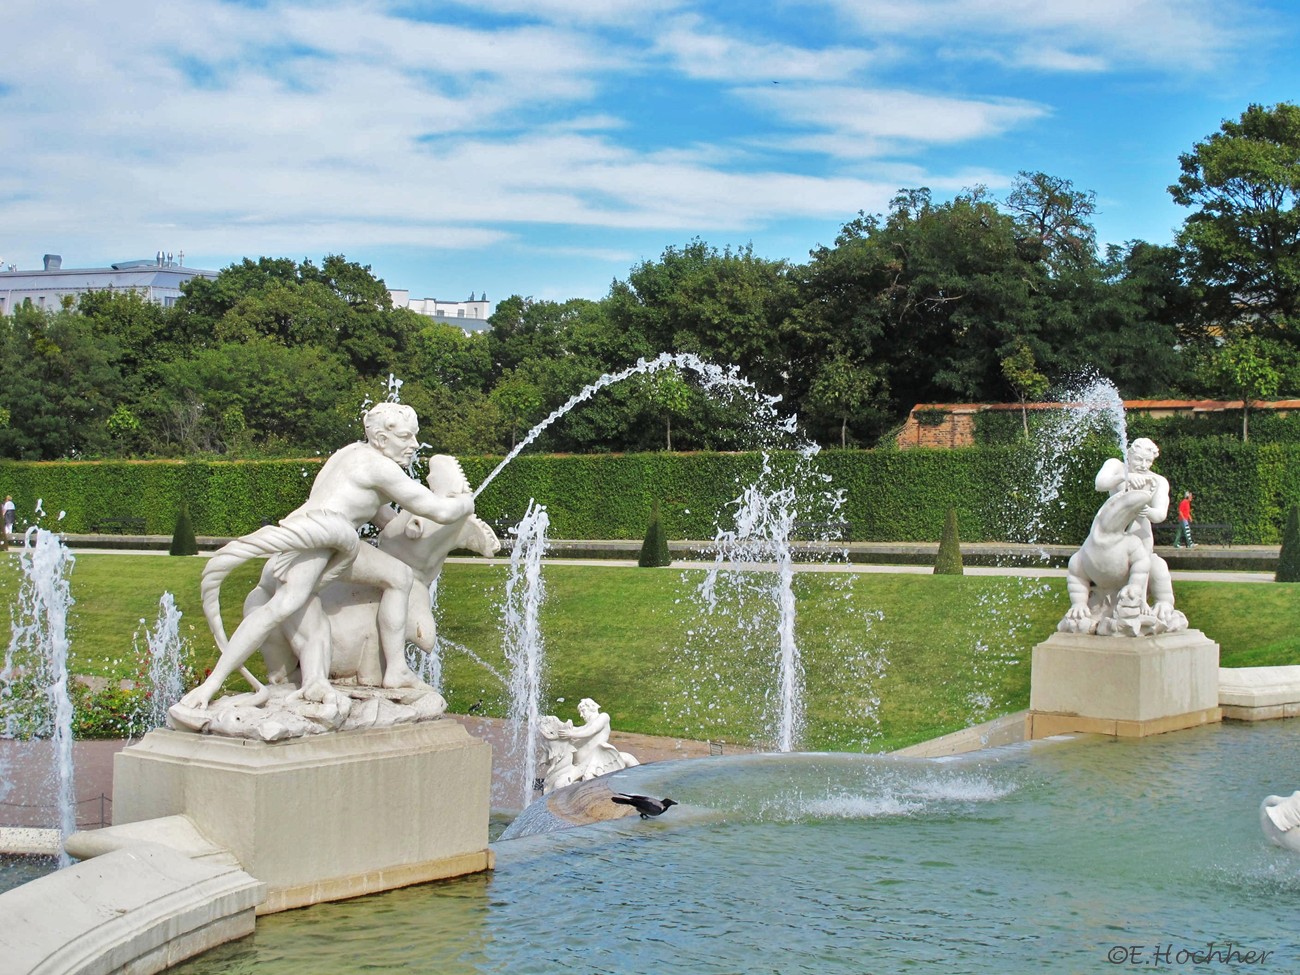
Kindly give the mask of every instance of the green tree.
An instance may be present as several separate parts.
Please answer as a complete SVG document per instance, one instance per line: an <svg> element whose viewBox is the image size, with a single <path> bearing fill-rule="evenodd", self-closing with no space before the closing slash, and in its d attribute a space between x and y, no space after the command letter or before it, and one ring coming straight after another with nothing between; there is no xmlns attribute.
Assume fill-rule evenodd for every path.
<svg viewBox="0 0 1300 975"><path fill-rule="evenodd" d="M1187 256L1190 273L1204 288L1205 326L1212 331L1248 331L1269 336L1284 335L1296 342L1291 324L1300 318L1300 106L1284 101L1269 108L1252 103L1238 120L1224 120L1218 132L1211 134L1180 157L1181 176L1168 190L1177 204L1196 209L1187 219L1178 239Z"/></svg>
<svg viewBox="0 0 1300 975"><path fill-rule="evenodd" d="M510 372L490 392L489 399L510 431L509 446L513 449L520 435L527 432L531 425L541 419L540 414L543 398L541 390L520 373Z"/></svg>
<svg viewBox="0 0 1300 975"><path fill-rule="evenodd" d="M1095 230L1090 222L1096 210L1095 193L1075 190L1071 181L1039 172L1021 171L1005 203L1022 233L1031 257L1045 261L1055 268L1068 264L1076 265L1091 263L1096 255Z"/></svg>
<svg viewBox="0 0 1300 975"><path fill-rule="evenodd" d="M196 278L186 283L175 309L172 331L193 349L221 342L240 342L259 335L287 345L313 344L331 353L342 352L352 367L364 377L402 371L410 338L423 325L422 318L404 309L393 310L385 284L372 275L369 267L350 262L340 255L330 255L318 269L309 259L299 263L283 258L246 259L221 271L215 280Z"/></svg>
<svg viewBox="0 0 1300 975"><path fill-rule="evenodd" d="M347 403L350 374L338 356L312 345L286 346L268 337L256 336L245 342L228 343L198 351L193 357L164 365L160 370L164 391L151 406L147 421L157 450L162 453L224 451L241 448L266 453L330 451L354 436L353 416L360 404Z"/></svg>
<svg viewBox="0 0 1300 975"><path fill-rule="evenodd" d="M688 352L720 365L736 365L745 377L770 394L783 392L790 371L779 332L796 295L786 262L763 259L753 253L752 246L716 248L696 238L683 248L668 247L656 261L645 261L631 268L626 282L615 282L607 303L613 325L635 335L647 355L662 352Z"/></svg>
<svg viewBox="0 0 1300 975"><path fill-rule="evenodd" d="M670 452L673 450L673 418L687 416L694 400L692 388L675 371L661 370L645 378L645 386L648 398L654 409L663 417L665 428L665 449Z"/></svg>
<svg viewBox="0 0 1300 975"><path fill-rule="evenodd" d="M1016 343L1012 352L1001 360L1002 373L1015 394L1021 410L1023 431L1026 439L1030 437L1027 419L1027 403L1031 401L1040 401L1046 394L1050 385L1047 377L1037 370L1033 351L1028 342L1021 340Z"/></svg>
<svg viewBox="0 0 1300 975"><path fill-rule="evenodd" d="M177 517L169 550L169 554L175 556L188 556L197 554L198 550L196 537L187 503L182 502Z"/></svg>
<svg viewBox="0 0 1300 975"><path fill-rule="evenodd" d="M653 505L647 532L639 556L638 563L640 567L659 567L671 565L671 557L667 537L662 524L659 504L656 500Z"/></svg>
<svg viewBox="0 0 1300 975"><path fill-rule="evenodd" d="M825 364L811 381L805 402L808 412L813 415L837 420L839 425L839 442L841 447L847 447L849 422L864 412L875 412L871 409L884 395L879 374L869 367L856 362L848 354L841 354Z"/></svg>
<svg viewBox="0 0 1300 975"><path fill-rule="evenodd" d="M957 514L955 508L948 508L934 567L934 574L965 574L960 547Z"/></svg>
<svg viewBox="0 0 1300 975"><path fill-rule="evenodd" d="M9 411L10 423L0 428L0 457L39 460L81 456L98 457L113 449L108 419L127 397L128 387L119 365L120 346L112 336L97 336L86 318L66 308L48 313L24 303L10 316L0 317L0 409Z"/></svg>
<svg viewBox="0 0 1300 975"><path fill-rule="evenodd" d="M1208 359L1208 373L1212 384L1229 395L1242 400L1242 441L1249 441L1249 413L1251 406L1261 400L1272 398L1277 394L1282 378L1278 363L1283 353L1276 343L1253 336L1247 335L1238 337L1213 350Z"/></svg>

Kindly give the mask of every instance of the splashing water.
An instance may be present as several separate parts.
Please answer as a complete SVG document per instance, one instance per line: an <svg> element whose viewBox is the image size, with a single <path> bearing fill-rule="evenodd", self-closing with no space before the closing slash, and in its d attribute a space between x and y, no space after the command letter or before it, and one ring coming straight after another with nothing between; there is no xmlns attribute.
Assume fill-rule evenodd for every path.
<svg viewBox="0 0 1300 975"><path fill-rule="evenodd" d="M795 632L792 536L799 513L818 512L823 526L838 522L844 492L829 489L830 477L812 468L820 447L797 436L797 418L782 416L777 409L781 397L763 394L733 366L721 367L687 353L663 353L652 359L643 358L621 371L602 375L535 426L489 474L474 491L476 498L514 458L538 438L547 428L602 389L635 376L647 375L670 368L693 374L708 395L742 396L749 405L753 428L764 448L781 447L792 450L795 470L784 474L791 479L785 486L773 487L773 467L767 452L763 456L763 474L736 499L737 529L720 530L716 540L719 556L701 593L707 603L723 578L757 579L776 615L768 627L763 622L768 614L732 619L732 643L737 629L755 634L757 643L766 643L771 633L776 633L775 682L769 682L767 696L773 711L773 734L779 748L786 752L795 749L803 727L804 677ZM814 559L847 562L847 550L830 545L806 553ZM512 688L516 688L531 664L512 665ZM873 654L868 670L876 676L883 672L883 659ZM525 714L520 691L512 691L513 713ZM528 661L525 642L515 645L521 661ZM534 731L529 729L530 764ZM815 532L808 537L829 541ZM720 673L713 673L715 681L724 681ZM520 525L520 544L525 536Z"/></svg>
<svg viewBox="0 0 1300 975"><path fill-rule="evenodd" d="M717 610L719 603L718 586L727 574L735 575L744 568L769 563L776 567L769 582L763 575L750 573L728 580L748 585L757 579L776 609L777 630L775 712L775 734L777 750L787 752L794 749L803 724L803 669L795 634L795 602L793 592L793 562L790 539L798 513L795 489L789 484L770 488L771 470L768 458L764 456L764 468L757 482L748 486L737 500L734 530L720 530L715 540L716 552L714 563L699 588L700 597L711 614Z"/></svg>
<svg viewBox="0 0 1300 975"><path fill-rule="evenodd" d="M52 759L49 774L58 810L58 828L63 840L76 830L72 736L73 709L69 693L67 615L73 603L68 578L75 561L58 535L35 526L27 530L19 557L21 577L18 596L13 611L12 634L0 673L0 709L5 737L46 738L52 742ZM67 866L72 859L60 852L60 866Z"/></svg>
<svg viewBox="0 0 1300 975"><path fill-rule="evenodd" d="M400 394L401 387L405 384L403 380L390 373L387 380L387 388L386 401L393 403L401 403Z"/></svg>
<svg viewBox="0 0 1300 975"><path fill-rule="evenodd" d="M752 404L754 418L759 429L776 431L787 435L795 433L797 420L794 416L782 418L775 409L782 397L763 394L748 380L740 376L737 366L723 367L703 360L690 353L665 353L650 360L642 358L632 365L618 372L603 375L573 396L532 429L487 476L474 492L476 498L509 463L549 427L577 406L588 400L602 389L637 375L648 375L671 367L695 374L706 392L713 394L724 390L745 396Z"/></svg>
<svg viewBox="0 0 1300 975"><path fill-rule="evenodd" d="M1069 469L1068 461L1089 435L1103 427L1113 433L1123 456L1127 457L1127 432L1123 402L1114 384L1103 376L1090 376L1062 390L1056 397L1064 407L1049 414L1033 437L1029 488L1034 492L1011 537L1016 540L1040 545L1048 533L1048 526L1062 511L1061 490Z"/></svg>
<svg viewBox="0 0 1300 975"><path fill-rule="evenodd" d="M544 680L544 646L539 621L540 609L545 597L545 589L541 573L542 561L547 546L546 533L549 526L549 517L544 507L530 500L527 512L513 531L516 540L511 552L503 610L505 656L510 666L509 685L510 698L509 715L513 732L513 752L521 758L520 808L531 803L536 772L536 757L540 711Z"/></svg>
<svg viewBox="0 0 1300 975"><path fill-rule="evenodd" d="M159 612L155 625L146 636L148 664L148 706L144 718L146 731L166 726L167 708L179 700L184 693L189 653L180 630L182 615L171 592L164 592L159 602Z"/></svg>

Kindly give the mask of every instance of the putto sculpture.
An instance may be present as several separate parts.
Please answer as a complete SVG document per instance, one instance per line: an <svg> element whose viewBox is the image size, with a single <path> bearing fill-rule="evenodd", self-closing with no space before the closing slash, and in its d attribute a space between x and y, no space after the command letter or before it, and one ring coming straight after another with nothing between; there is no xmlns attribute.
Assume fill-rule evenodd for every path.
<svg viewBox="0 0 1300 975"><path fill-rule="evenodd" d="M1152 440L1140 438L1130 444L1127 462L1112 458L1105 462L1095 478L1095 489L1110 493L1095 517L1086 541L1068 562L1067 585L1071 606L1057 628L1061 631L1102 635L1144 636L1187 629L1187 617L1176 609L1168 565L1155 551L1152 524L1164 521L1169 507L1169 481L1149 469L1160 452Z"/></svg>
<svg viewBox="0 0 1300 975"><path fill-rule="evenodd" d="M366 440L343 447L327 460L316 477L307 501L280 522L230 542L215 554L204 569L201 587L205 614L221 654L210 675L168 712L174 727L268 740L332 730L388 725L436 717L447 705L434 689L423 683L405 662L407 642L427 651L433 646L434 626L427 594L448 553L459 546L490 556L501 547L491 528L473 515L473 493L456 459L440 455L430 460L427 489L405 473L418 445L418 422L411 407L383 402L365 414ZM259 583L245 601L243 621L227 639L219 605L221 584L235 567L253 558L267 558ZM222 685L238 668L254 687L254 693L212 701ZM268 684L264 687L242 665L259 650L267 663ZM357 530L369 522L381 529L376 545L361 541Z"/></svg>
<svg viewBox="0 0 1300 975"><path fill-rule="evenodd" d="M1263 833L1271 843L1300 853L1300 790L1288 796L1269 795L1262 801L1260 809L1260 820Z"/></svg>
<svg viewBox="0 0 1300 975"><path fill-rule="evenodd" d="M577 705L584 724L575 727L571 721L562 721L555 715L541 717L539 731L543 741L540 768L543 794L549 794L557 789L615 771L640 765L639 761L629 753L620 751L609 742L611 727L610 718L593 699L585 698Z"/></svg>

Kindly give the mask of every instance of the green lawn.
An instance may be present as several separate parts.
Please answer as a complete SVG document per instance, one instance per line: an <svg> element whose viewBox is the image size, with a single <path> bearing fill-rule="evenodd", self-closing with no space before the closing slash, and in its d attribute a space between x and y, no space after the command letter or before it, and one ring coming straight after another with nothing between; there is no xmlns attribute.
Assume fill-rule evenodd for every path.
<svg viewBox="0 0 1300 975"><path fill-rule="evenodd" d="M807 573L796 576L797 643L805 669L807 723L802 746L814 749L893 749L1024 707L1028 704L1030 649L1051 632L1067 605L1063 581L1009 577ZM573 718L580 698L595 697L623 731L768 744L778 642L774 605L754 577L751 589L719 597L731 615L704 615L696 594L705 571L549 565L544 572L547 595L542 614L547 680L546 711ZM131 678L138 670L132 635L154 624L160 593L171 590L185 616L182 626L203 670L216 655L199 607L198 578L204 559L83 554L73 570L72 669L78 673ZM456 712L481 702L484 713L504 715L505 692L492 670L508 672L499 631L506 568L473 564L448 564L439 590L442 637L453 644L444 657L444 692ZM1225 667L1300 663L1300 584L1176 583L1176 597L1194 625L1220 642ZM238 621L240 604L259 568L250 564L228 580L223 607L229 629ZM11 602L17 582L13 560L0 558L0 596Z"/></svg>

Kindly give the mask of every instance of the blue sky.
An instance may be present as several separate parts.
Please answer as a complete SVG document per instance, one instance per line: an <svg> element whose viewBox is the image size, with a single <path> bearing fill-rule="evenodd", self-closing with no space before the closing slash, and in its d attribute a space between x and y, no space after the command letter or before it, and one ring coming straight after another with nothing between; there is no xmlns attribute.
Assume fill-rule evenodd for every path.
<svg viewBox="0 0 1300 975"><path fill-rule="evenodd" d="M1100 242L1170 242L1186 214L1167 195L1182 153L1254 102L1300 101L1300 5L1290 0L781 0L767 4L670 0L477 0L471 3L371 0L118 0L7 0L0 86L0 259L30 269L49 251L73 268L184 250L187 265L217 269L246 256L312 257L341 252L414 297L601 297L632 265L697 237L717 246L751 244L759 256L803 261L860 210L881 212L899 188L928 186L940 200L980 183L1001 199L1019 170L1040 170L1096 193Z"/></svg>

